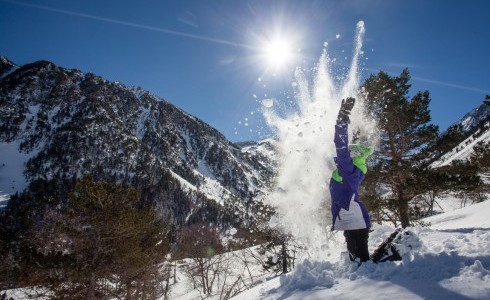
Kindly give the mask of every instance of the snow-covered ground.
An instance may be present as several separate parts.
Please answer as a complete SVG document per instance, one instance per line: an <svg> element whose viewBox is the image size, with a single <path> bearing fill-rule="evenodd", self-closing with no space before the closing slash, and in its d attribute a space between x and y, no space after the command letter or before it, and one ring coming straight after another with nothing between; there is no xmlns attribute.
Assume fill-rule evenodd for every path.
<svg viewBox="0 0 490 300"><path fill-rule="evenodd" d="M403 260L398 262L388 262L377 264L367 262L360 266L349 261L345 248L344 239L341 234L335 235L324 250L325 259L317 261L302 258L293 271L288 274L274 277L270 274L265 274L251 256L255 249L248 249L229 253L212 258L226 269L214 290L214 295L207 299L224 299L219 290L220 286L231 285L242 290L233 300L265 299L270 300L286 299L290 300L311 299L360 299L364 300L377 299L490 299L490 200L459 209L458 199L447 198L440 201L442 208L447 212L425 219L431 226L409 228L410 233L403 245L411 245L412 249L407 247L402 248ZM185 273L186 265L192 264L192 260L186 260L179 263L177 274L177 283L172 286L171 299L183 300L205 299ZM369 247L371 251L393 231L394 227L375 225L370 235ZM8 291L16 299L24 299L22 291ZM247 290L245 286L254 286Z"/></svg>
<svg viewBox="0 0 490 300"><path fill-rule="evenodd" d="M376 264L369 262L358 267L349 261L345 253L339 256L327 254L345 252L341 237L331 243L324 261L305 261L297 266L293 272L271 280L244 292L233 298L235 300L262 299L287 299L291 300L308 299L443 299L490 299L490 201L480 203L425 219L431 223L431 227L420 227L408 228L413 234L412 249L403 255L403 261ZM394 229L384 226L376 226L370 237L370 250Z"/></svg>
<svg viewBox="0 0 490 300"><path fill-rule="evenodd" d="M5 143L0 141L0 194L7 195L11 195L24 190L26 188L27 184L24 174L25 163L34 155L32 154L19 153L19 142Z"/></svg>
<svg viewBox="0 0 490 300"><path fill-rule="evenodd" d="M6 207L10 196L6 194L0 190L0 211Z"/></svg>

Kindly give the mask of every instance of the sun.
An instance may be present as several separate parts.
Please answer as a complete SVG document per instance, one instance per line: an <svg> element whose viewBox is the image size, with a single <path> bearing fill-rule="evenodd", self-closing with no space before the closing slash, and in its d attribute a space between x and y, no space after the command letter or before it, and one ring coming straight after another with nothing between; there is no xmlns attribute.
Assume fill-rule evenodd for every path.
<svg viewBox="0 0 490 300"><path fill-rule="evenodd" d="M268 41L264 44L263 51L263 57L268 66L277 69L281 69L289 65L293 62L295 55L290 42L283 38L275 38L275 39Z"/></svg>
<svg viewBox="0 0 490 300"><path fill-rule="evenodd" d="M266 45L265 52L267 61L273 65L278 66L284 65L290 60L292 56L292 51L291 53L290 47L286 41L282 40L275 40Z"/></svg>
<svg viewBox="0 0 490 300"><path fill-rule="evenodd" d="M252 52L250 56L250 62L262 71L264 75L271 75L275 77L282 76L288 77L295 66L300 62L303 57L301 47L304 35L300 28L287 28L281 25L284 22L277 22L277 24L273 24L268 27L262 27L252 32L251 40L249 43Z"/></svg>

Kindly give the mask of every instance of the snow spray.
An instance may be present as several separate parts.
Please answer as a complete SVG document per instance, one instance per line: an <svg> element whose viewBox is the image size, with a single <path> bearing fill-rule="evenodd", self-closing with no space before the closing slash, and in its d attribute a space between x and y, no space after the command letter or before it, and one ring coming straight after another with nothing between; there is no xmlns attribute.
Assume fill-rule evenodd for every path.
<svg viewBox="0 0 490 300"><path fill-rule="evenodd" d="M297 69L295 73L295 98L297 108L294 112L290 112L285 116L281 116L271 107L265 107L263 112L266 121L276 134L278 139L279 165L279 171L276 178L274 190L264 200L275 207L277 214L270 220L270 225L275 228L279 228L291 234L307 247L310 258L325 258L324 248L331 225L330 202L330 196L328 186L331 174L335 167L333 159L336 155L333 141L334 137L334 128L340 104L342 99L351 96L358 100L352 113L350 130L357 129L364 131L375 126L364 117L362 101L359 97L359 58L362 54L361 48L365 31L364 22L360 21L357 25L353 58L348 72L341 83L335 83L331 68L332 61L328 56L326 44L313 77L313 83L311 87L302 70Z"/></svg>

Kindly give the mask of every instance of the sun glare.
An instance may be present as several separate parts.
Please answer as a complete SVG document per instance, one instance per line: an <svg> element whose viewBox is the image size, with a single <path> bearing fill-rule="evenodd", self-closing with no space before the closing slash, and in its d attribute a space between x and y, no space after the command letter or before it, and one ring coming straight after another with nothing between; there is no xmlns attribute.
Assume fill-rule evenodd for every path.
<svg viewBox="0 0 490 300"><path fill-rule="evenodd" d="M264 57L268 65L276 69L284 67L291 63L294 57L294 53L290 44L286 40L280 39L276 39L269 42L265 45L264 50Z"/></svg>

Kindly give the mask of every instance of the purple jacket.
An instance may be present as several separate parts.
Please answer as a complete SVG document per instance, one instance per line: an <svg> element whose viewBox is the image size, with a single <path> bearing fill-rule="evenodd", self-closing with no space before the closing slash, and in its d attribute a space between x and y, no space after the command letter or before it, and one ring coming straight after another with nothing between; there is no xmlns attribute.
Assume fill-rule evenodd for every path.
<svg viewBox="0 0 490 300"><path fill-rule="evenodd" d="M367 210L365 206L359 198L359 188L365 176L365 175L359 168L355 166L349 152L348 143L348 124L338 121L335 127L335 133L334 142L336 147L337 159L337 165L338 169L334 171L330 184L332 223L332 230L351 230L369 228L371 227L371 221Z"/></svg>

